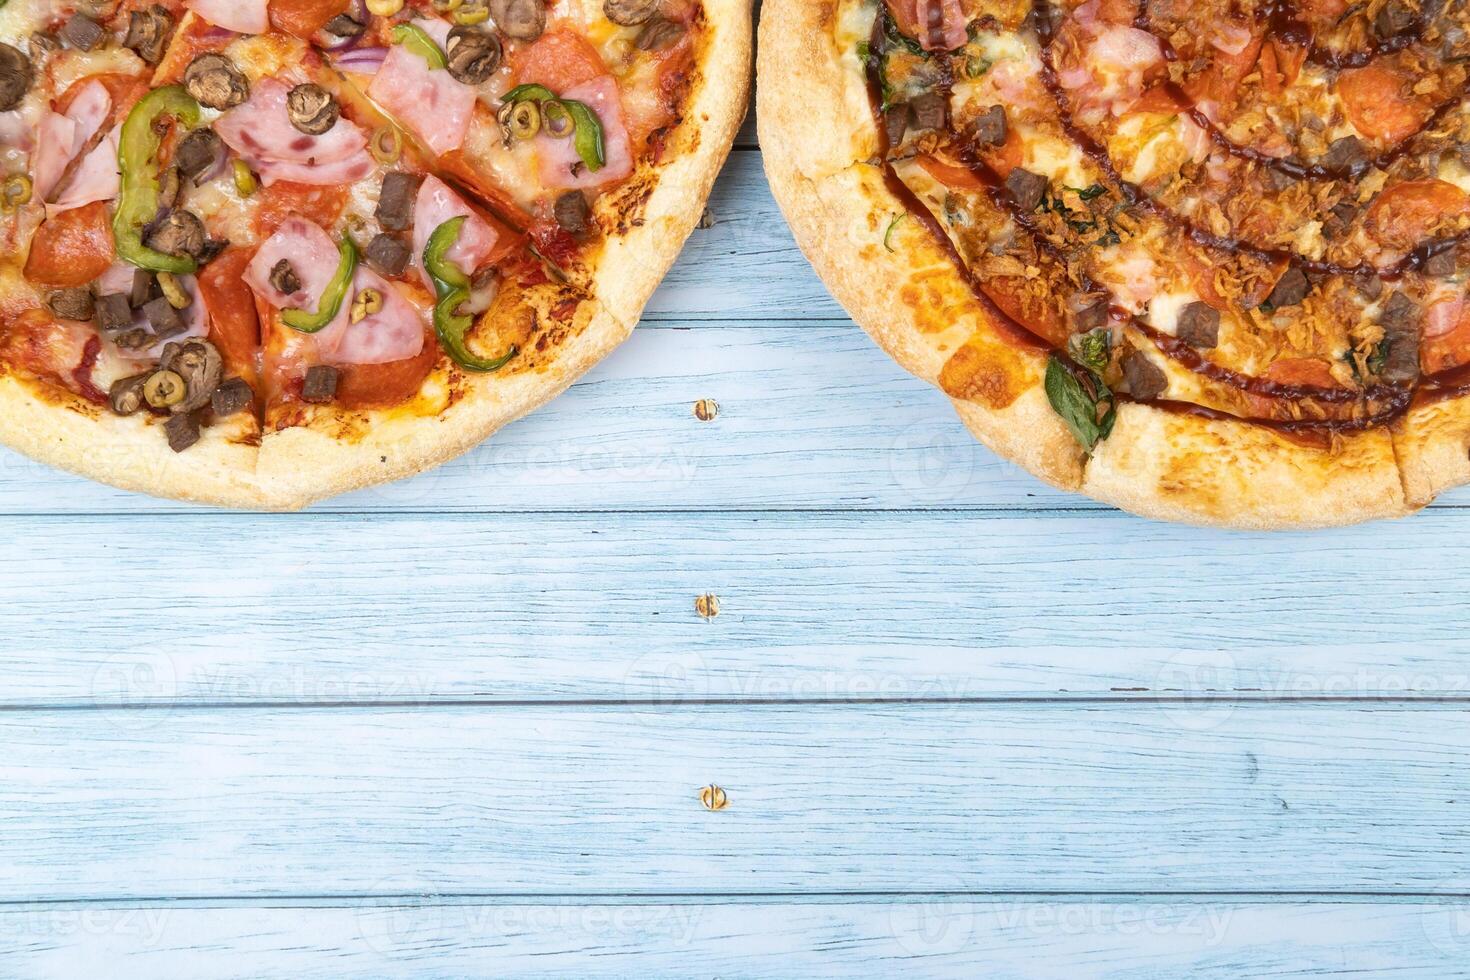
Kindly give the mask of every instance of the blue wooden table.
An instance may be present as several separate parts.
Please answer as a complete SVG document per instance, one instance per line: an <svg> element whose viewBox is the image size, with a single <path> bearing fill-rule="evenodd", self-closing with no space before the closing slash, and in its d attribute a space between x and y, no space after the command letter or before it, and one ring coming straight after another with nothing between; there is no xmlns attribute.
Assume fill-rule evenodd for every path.
<svg viewBox="0 0 1470 980"><path fill-rule="evenodd" d="M293 515L223 514L127 495L0 454L0 977L915 976L1452 976L1470 972L1470 642L1465 635L1470 496L1454 493L1412 520L1325 533L1238 534L1148 523L1047 488L973 444L941 395L903 374L842 314L793 248L748 135L725 168L710 213L631 340L561 399L445 468ZM706 809L701 787L723 787L728 806ZM708 422L691 410L703 398L719 404Z"/></svg>

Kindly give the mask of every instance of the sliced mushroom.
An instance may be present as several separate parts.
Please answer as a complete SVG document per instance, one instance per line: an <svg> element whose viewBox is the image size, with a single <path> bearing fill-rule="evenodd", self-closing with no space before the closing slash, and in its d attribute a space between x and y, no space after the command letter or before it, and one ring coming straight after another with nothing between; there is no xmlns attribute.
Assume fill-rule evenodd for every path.
<svg viewBox="0 0 1470 980"><path fill-rule="evenodd" d="M452 77L466 85L478 85L488 79L500 65L503 54L502 46L498 39L492 34L469 27L457 26L448 35L447 68Z"/></svg>
<svg viewBox="0 0 1470 980"><path fill-rule="evenodd" d="M155 65L161 60L174 26L174 20L169 11L160 5L154 4L145 11L131 11L124 45L133 50L147 63Z"/></svg>
<svg viewBox="0 0 1470 980"><path fill-rule="evenodd" d="M644 24L635 38L634 44L637 49L648 52L660 51L670 48L682 38L686 30L684 24L656 17Z"/></svg>
<svg viewBox="0 0 1470 980"><path fill-rule="evenodd" d="M46 305L53 314L62 319L77 321L88 321L93 318L95 310L95 297L89 286L79 286L54 290L47 296Z"/></svg>
<svg viewBox="0 0 1470 980"><path fill-rule="evenodd" d="M190 132L179 144L175 152L174 161L181 175L190 180L197 186L218 166L224 156L224 145L212 128L204 127Z"/></svg>
<svg viewBox="0 0 1470 980"><path fill-rule="evenodd" d="M229 109L244 102L249 96L249 82L228 57L217 53L205 53L195 58L185 71L184 80L188 92L202 105L219 110Z"/></svg>
<svg viewBox="0 0 1470 980"><path fill-rule="evenodd" d="M219 386L223 376L223 361L218 349L209 341L195 338L179 343L171 343L165 347L160 363L162 369L177 374L183 381L186 387L186 395L176 404L169 407L176 413L192 412L209 404L212 395Z"/></svg>
<svg viewBox="0 0 1470 980"><path fill-rule="evenodd" d="M175 210L155 229L146 237L145 244L154 250L177 256L188 256L198 259L205 255L207 234L202 221L189 210Z"/></svg>
<svg viewBox="0 0 1470 980"><path fill-rule="evenodd" d="M581 190L570 190L558 196L553 204L553 213L556 224L577 238L588 233L590 215L587 199Z"/></svg>
<svg viewBox="0 0 1470 980"><path fill-rule="evenodd" d="M16 48L8 44L0 43L0 111L7 111L15 108L24 97L31 83L32 73L31 63L28 57Z"/></svg>
<svg viewBox="0 0 1470 980"><path fill-rule="evenodd" d="M328 33L340 37L356 37L362 34L365 29L365 24L355 19L349 13L343 13L333 17L325 24L323 29Z"/></svg>
<svg viewBox="0 0 1470 980"><path fill-rule="evenodd" d="M144 388L150 374L144 373L114 381L109 391L109 408L117 415L126 416L134 414L142 408L145 402L144 395Z"/></svg>
<svg viewBox="0 0 1470 980"><path fill-rule="evenodd" d="M336 99L327 90L313 83L303 83L291 89L287 98L288 118L294 128L307 135L323 135L335 125L340 115L340 109Z"/></svg>
<svg viewBox="0 0 1470 980"><path fill-rule="evenodd" d="M269 284L281 293L288 296L297 293L302 287L302 283L288 259L282 258L272 268L268 278Z"/></svg>
<svg viewBox="0 0 1470 980"><path fill-rule="evenodd" d="M102 41L105 31L99 23L86 13L79 12L74 14L59 31L59 38L72 48L83 51L90 51Z"/></svg>
<svg viewBox="0 0 1470 980"><path fill-rule="evenodd" d="M604 0L603 7L605 16L614 23L625 26L632 26L644 23L657 13L659 6L659 0Z"/></svg>
<svg viewBox="0 0 1470 980"><path fill-rule="evenodd" d="M55 33L47 31L34 31L29 36L29 50L32 58L38 60L42 56L52 53L60 49L61 43Z"/></svg>
<svg viewBox="0 0 1470 980"><path fill-rule="evenodd" d="M489 6L490 14L499 30L512 39L523 41L530 41L539 38L545 29L547 16L545 6L541 0L490 0Z"/></svg>

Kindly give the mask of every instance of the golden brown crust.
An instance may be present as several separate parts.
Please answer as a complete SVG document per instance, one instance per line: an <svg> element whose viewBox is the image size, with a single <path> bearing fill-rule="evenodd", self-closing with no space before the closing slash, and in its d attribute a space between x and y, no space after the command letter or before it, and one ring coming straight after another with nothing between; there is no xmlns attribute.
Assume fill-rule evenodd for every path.
<svg viewBox="0 0 1470 980"><path fill-rule="evenodd" d="M915 220L890 224L905 208L887 188L877 167L863 162L876 151L876 130L864 100L863 139L822 141L829 128L843 134L853 117L851 90L860 68L831 42L832 8L799 0L770 0L763 9L757 72L758 121L770 183L801 247L833 294L874 339L907 370L947 392L970 431L994 450L1057 487L1075 489L1143 516L1241 528L1316 527L1404 515L1429 499L1404 493L1391 434L1385 429L1336 438L1331 450L1312 447L1250 423L1213 420L1135 404L1121 406L1112 433L1089 459L1051 408L1043 389L1046 355L1010 340L973 296L948 256ZM1458 456L1453 467L1442 461L1422 481L1431 486L1437 475L1453 473L1457 483L1470 478L1463 447L1470 436L1469 408L1453 422ZM788 94L807 93L793 105Z"/></svg>
<svg viewBox="0 0 1470 980"><path fill-rule="evenodd" d="M1412 506L1424 506L1445 490L1470 482L1470 396L1432 402L1414 407L1394 428L1393 434L1406 497Z"/></svg>

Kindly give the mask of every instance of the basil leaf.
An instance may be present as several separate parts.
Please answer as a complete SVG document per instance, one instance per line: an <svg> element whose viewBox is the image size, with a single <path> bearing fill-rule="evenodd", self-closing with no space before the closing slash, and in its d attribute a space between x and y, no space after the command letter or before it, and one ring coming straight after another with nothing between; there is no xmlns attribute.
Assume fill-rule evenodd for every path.
<svg viewBox="0 0 1470 980"><path fill-rule="evenodd" d="M1095 398L1054 353L1049 359L1044 382L1044 387L1049 403L1078 441L1090 455L1097 443L1109 435L1115 420L1115 407L1111 392L1096 375L1089 373L1097 391Z"/></svg>
<svg viewBox="0 0 1470 980"><path fill-rule="evenodd" d="M1107 327L1101 327L1082 333L1074 333L1068 338L1067 351L1074 361L1099 375L1106 367L1110 358L1111 334Z"/></svg>

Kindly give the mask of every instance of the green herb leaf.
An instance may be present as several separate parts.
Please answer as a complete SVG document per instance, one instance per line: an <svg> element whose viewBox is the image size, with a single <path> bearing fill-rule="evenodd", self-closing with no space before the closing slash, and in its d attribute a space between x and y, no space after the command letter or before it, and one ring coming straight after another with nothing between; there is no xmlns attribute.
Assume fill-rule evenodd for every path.
<svg viewBox="0 0 1470 980"><path fill-rule="evenodd" d="M1106 193L1106 189L1101 183L1095 183L1086 188L1077 188L1068 186L1067 189L1072 191L1078 195L1084 202L1093 200L1101 196Z"/></svg>
<svg viewBox="0 0 1470 980"><path fill-rule="evenodd" d="M1089 371L1087 377L1095 393L1089 391L1087 386L1067 368L1058 356L1054 354L1049 358L1044 384L1044 389L1050 404L1085 450L1090 454L1098 442L1106 438L1111 432L1116 416L1115 403L1111 392L1098 377Z"/></svg>
<svg viewBox="0 0 1470 980"><path fill-rule="evenodd" d="M883 244L885 249L889 252L895 251L891 244L891 237L895 227L908 215L905 213L900 213L891 220L886 229L883 238Z"/></svg>
<svg viewBox="0 0 1470 980"><path fill-rule="evenodd" d="M1111 332L1105 327L1100 327L1084 333L1074 333L1068 339L1067 347L1068 353L1075 361L1098 375L1104 371L1110 361Z"/></svg>

